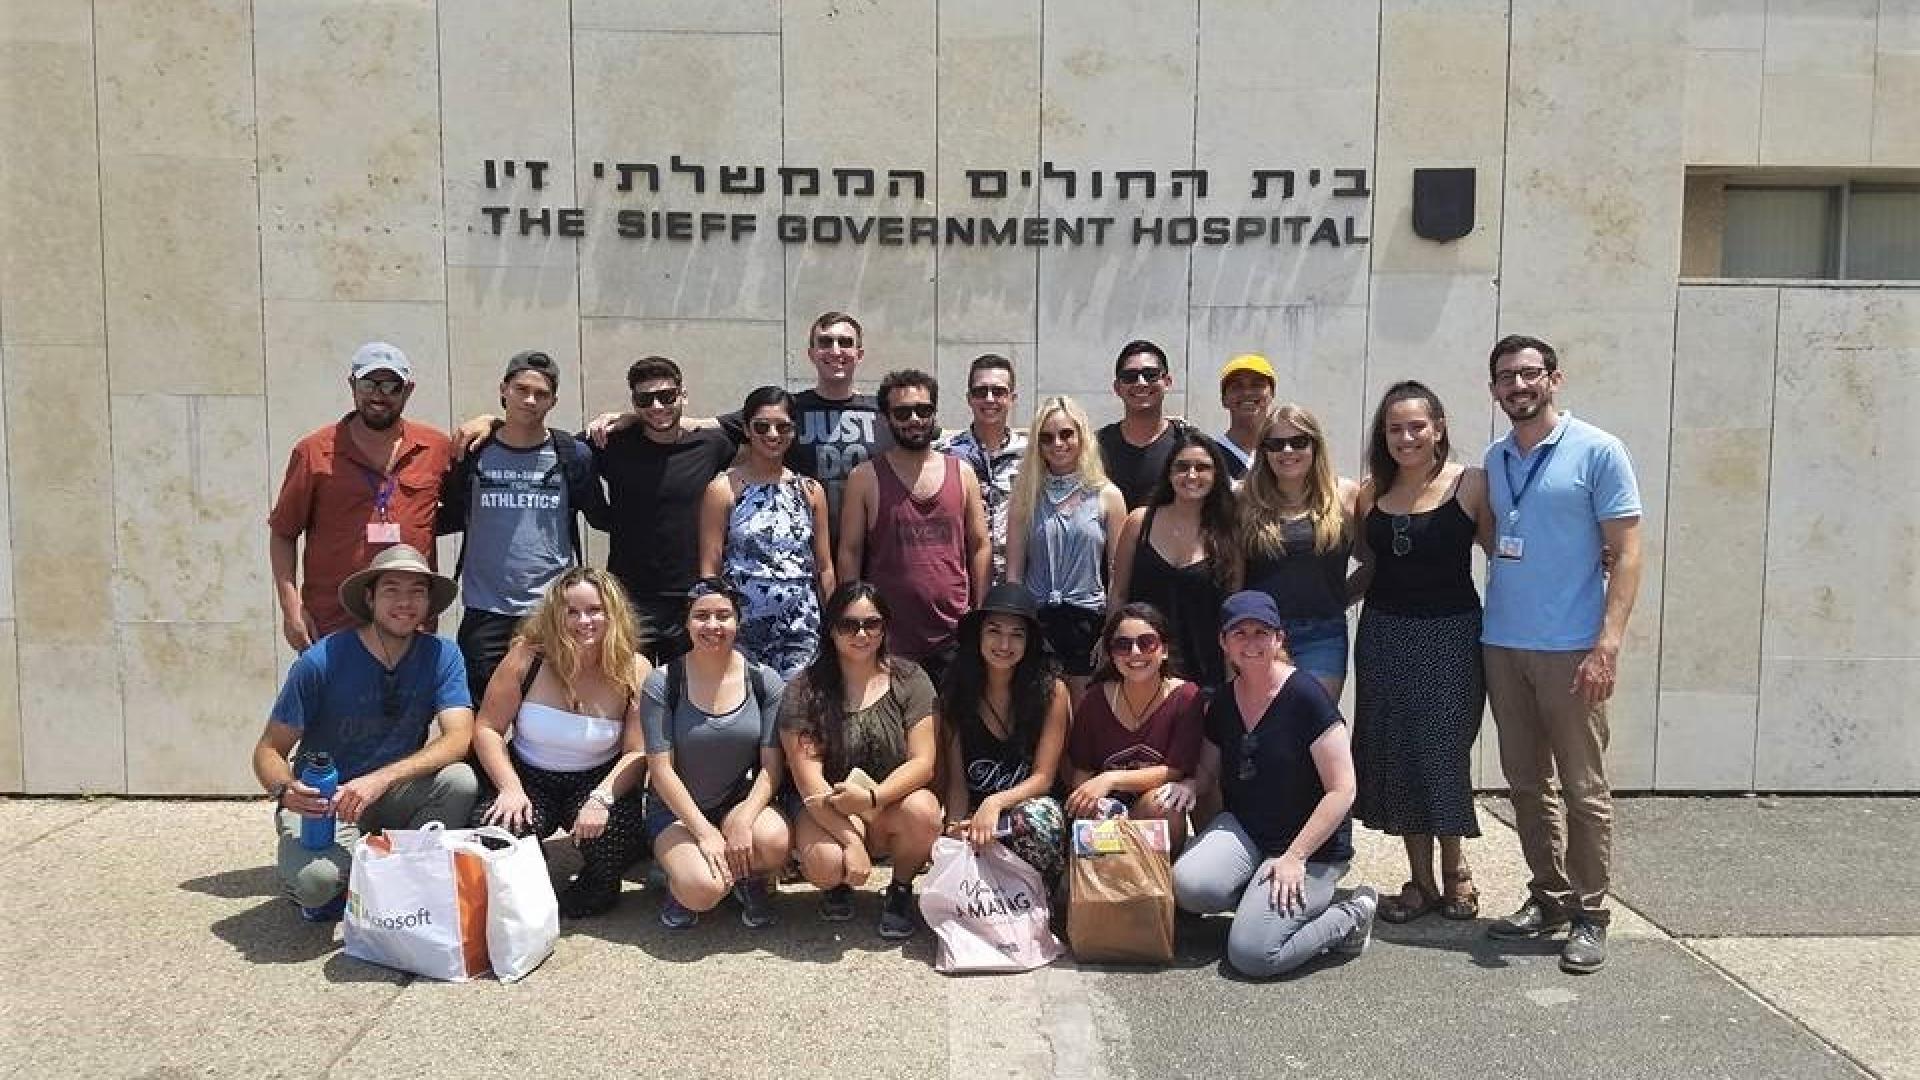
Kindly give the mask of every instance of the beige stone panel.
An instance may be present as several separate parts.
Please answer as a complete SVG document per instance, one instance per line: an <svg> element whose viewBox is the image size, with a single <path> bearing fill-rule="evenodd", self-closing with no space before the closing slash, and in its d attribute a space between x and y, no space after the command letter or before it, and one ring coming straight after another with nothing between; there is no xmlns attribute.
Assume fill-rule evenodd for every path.
<svg viewBox="0 0 1920 1080"><path fill-rule="evenodd" d="M448 265L575 265L577 239L552 235L520 236L512 224L495 236L481 206L508 206L515 210L578 206L573 158L574 112L571 41L566 0L467 0L439 6L441 144ZM485 161L546 162L539 190L533 187L529 172L518 167L512 180L496 169L496 188L486 188Z"/></svg>
<svg viewBox="0 0 1920 1080"><path fill-rule="evenodd" d="M25 791L32 794L72 794L123 793L126 789L123 704L117 649L110 638L103 642L86 644L21 641L18 650L22 752Z"/></svg>
<svg viewBox="0 0 1920 1080"><path fill-rule="evenodd" d="M1846 659L1785 655L1770 649L1763 662L1755 784L1759 790L1910 791L1920 786L1920 728L1910 722L1912 703L1920 692L1920 660L1910 656ZM1817 642L1795 641L1789 647L1819 647Z"/></svg>
<svg viewBox="0 0 1920 1080"><path fill-rule="evenodd" d="M1502 306L1538 309L1578 302L1582 307L1669 308L1678 267L1682 196L1677 171L1683 152L1685 90L1684 9L1619 2L1601 4L1530 0L1514 8L1512 51L1530 62L1513 67L1509 96L1509 136L1503 228L1503 266L1526 269L1503 280Z"/></svg>
<svg viewBox="0 0 1920 1080"><path fill-rule="evenodd" d="M1725 220L1725 178L1721 176L1701 175L1688 177L1684 186L1684 197L1681 278L1717 278L1722 272Z"/></svg>
<svg viewBox="0 0 1920 1080"><path fill-rule="evenodd" d="M1448 430L1456 459L1478 465L1493 434L1496 410L1488 391L1485 355L1495 338L1497 291L1488 277L1475 274L1375 274L1372 281L1360 437L1364 441L1377 403L1394 382L1416 378L1434 391L1448 414Z"/></svg>
<svg viewBox="0 0 1920 1080"><path fill-rule="evenodd" d="M10 629L15 613L13 578L13 559L11 497L9 484L0 484L0 621L5 621ZM0 407L0 476L8 476L5 410ZM6 385L6 371L10 365L9 350L0 346L0 401L5 401Z"/></svg>
<svg viewBox="0 0 1920 1080"><path fill-rule="evenodd" d="M1763 83L1760 165L1853 165L1870 160L1875 84L1871 74L1767 74Z"/></svg>
<svg viewBox="0 0 1920 1080"><path fill-rule="evenodd" d="M772 34L781 31L781 5L775 0L740 0L719 4L706 0L572 0L573 27L578 30L666 31L688 33Z"/></svg>
<svg viewBox="0 0 1920 1080"><path fill-rule="evenodd" d="M99 347L13 346L6 351L6 422L17 633L22 644L59 646L100 645L110 639L112 620L110 589L114 557L111 447L105 358Z"/></svg>
<svg viewBox="0 0 1920 1080"><path fill-rule="evenodd" d="M23 753L15 622L9 618L0 620L0 792L16 792L24 789Z"/></svg>
<svg viewBox="0 0 1920 1080"><path fill-rule="evenodd" d="M118 555L114 579L116 620L122 623L250 622L263 626L271 616L267 542L260 511L272 494L269 477L275 467L260 454L266 435L266 404L263 396L188 397L155 394L113 397L115 523Z"/></svg>
<svg viewBox="0 0 1920 1080"><path fill-rule="evenodd" d="M1688 30L1689 43L1696 49L1762 49L1766 40L1767 0L1691 0Z"/></svg>
<svg viewBox="0 0 1920 1080"><path fill-rule="evenodd" d="M1766 16L1765 69L1768 75L1818 73L1872 75L1877 35L1880 0L1819 0L1815 2L1769 4Z"/></svg>
<svg viewBox="0 0 1920 1080"><path fill-rule="evenodd" d="M786 250L788 341L800 342L815 315L832 309L851 313L862 323L865 352L861 379L876 382L887 371L900 368L931 370L934 364L935 253L928 247L907 248L843 245L795 245ZM788 377L810 385L815 377L802 349L796 349L787 369Z"/></svg>
<svg viewBox="0 0 1920 1080"><path fill-rule="evenodd" d="M773 219L779 213L782 116L779 40L765 35L659 34L594 31L575 36L577 183L591 223L588 236L580 242L582 312L594 316L773 319L783 317L782 254ZM619 236L615 228L621 210L759 214L756 231L737 241L727 234L684 240ZM721 167L761 167L759 195L720 195ZM616 163L654 163L660 174L657 194L639 177L632 192L618 192ZM656 95L631 93L636 71L673 92ZM702 168L703 195L691 174L671 169L676 155L684 166ZM606 164L605 178L592 177L594 162Z"/></svg>
<svg viewBox="0 0 1920 1080"><path fill-rule="evenodd" d="M251 5L245 0L105 0L95 5L96 53L99 75L101 144L112 154L255 159Z"/></svg>
<svg viewBox="0 0 1920 1080"><path fill-rule="evenodd" d="M1753 789L1758 693L1713 693L1663 690L1660 696L1657 766L1653 786L1662 790L1748 791Z"/></svg>
<svg viewBox="0 0 1920 1080"><path fill-rule="evenodd" d="M244 750L259 735L276 694L275 641L265 620L237 624L191 623L122 626L119 645L125 700L137 704L137 720L128 727L126 749L126 790L132 794L252 795L259 791Z"/></svg>
<svg viewBox="0 0 1920 1080"><path fill-rule="evenodd" d="M784 138L786 164L797 166L933 169L935 156L936 6L933 0L903 0L882 4L848 4L832 0L788 0L782 6L779 66L785 105ZM789 212L805 212L804 205L789 203ZM881 200L865 198L859 205L870 205Z"/></svg>
<svg viewBox="0 0 1920 1080"><path fill-rule="evenodd" d="M1040 7L1020 0L993 0L963 5L948 5L940 12L938 66L939 216L1004 218L1031 215L1038 209L1038 192L1010 181L1006 198L973 198L967 170L1038 170L1041 87ZM1039 253L1035 250L953 244L937 249L937 323L940 342L1032 341L1037 331Z"/></svg>
<svg viewBox="0 0 1920 1080"><path fill-rule="evenodd" d="M1648 608L1650 616L1663 618L1660 686L1667 691L1709 691L1747 694L1757 691L1764 592L1770 431L1757 429L1680 429L1673 432L1664 606Z"/></svg>
<svg viewBox="0 0 1920 1080"><path fill-rule="evenodd" d="M1393 0L1381 9L1378 123L1372 176L1372 268L1374 272L1477 272L1491 278L1498 266L1506 113L1508 4L1482 0L1469 4L1411 0ZM1475 227L1467 236L1441 244L1415 235L1412 229L1412 170L1423 167L1475 167Z"/></svg>
<svg viewBox="0 0 1920 1080"><path fill-rule="evenodd" d="M971 423L972 416L966 395L970 366L975 358L985 353L994 353L1007 358L1013 365L1016 395L1008 411L1008 423L1017 428L1028 428L1035 408L1045 395L1035 362L1035 350L1032 342L1001 342L997 343L941 343L936 350L936 365L933 371L940 384L941 394L939 420L945 432L959 431Z"/></svg>
<svg viewBox="0 0 1920 1080"><path fill-rule="evenodd" d="M8 344L100 344L105 334L101 263L101 232L92 50L85 37L74 43L7 41L0 49L0 160L10 164L0 171L0 310L5 310L0 337ZM53 34L64 27L47 16L29 23Z"/></svg>
<svg viewBox="0 0 1920 1080"><path fill-rule="evenodd" d="M1920 103L1920 65L1920 51L1900 53L1883 52L1878 55L1875 88L1871 159L1874 165L1913 167L1920 166Z"/></svg>
<svg viewBox="0 0 1920 1080"><path fill-rule="evenodd" d="M0 5L0 44L19 42L43 44L90 44L92 40L92 4L87 0L4 0Z"/></svg>
<svg viewBox="0 0 1920 1080"><path fill-rule="evenodd" d="M1276 403L1293 402L1310 410L1323 425L1334 465L1341 475L1354 476L1359 471L1364 430L1362 411L1367 392L1365 381L1367 309L1298 306L1286 308L1194 308L1192 334L1195 369L1188 390L1194 420L1207 431L1225 430L1225 416L1219 405L1217 372L1226 359L1241 352L1256 352L1268 357L1275 368L1278 386Z"/></svg>
<svg viewBox="0 0 1920 1080"><path fill-rule="evenodd" d="M258 395L264 388L261 293L254 160L109 156L102 163L111 384L116 394L164 393Z"/></svg>
<svg viewBox="0 0 1920 1080"><path fill-rule="evenodd" d="M444 300L440 109L434 4L421 0L365 4L342 0L286 0L256 7L254 20L264 294L273 299L359 301Z"/></svg>
<svg viewBox="0 0 1920 1080"><path fill-rule="evenodd" d="M782 323L772 321L722 320L644 320L589 317L581 321L586 399L592 412L625 409L629 396L624 374L634 361L653 354L675 359L683 371L687 394L686 417L709 417L738 409L751 389L771 384L799 389L813 382L785 378L782 358L786 345Z"/></svg>
<svg viewBox="0 0 1920 1080"><path fill-rule="evenodd" d="M268 300L266 307L268 429L271 490L277 493L291 446L316 427L333 424L354 407L348 382L350 361L355 350L364 343L381 340L397 347L408 356L416 386L405 408L405 416L445 430L450 421L447 368L447 315L444 303L372 303Z"/></svg>
<svg viewBox="0 0 1920 1080"><path fill-rule="evenodd" d="M622 399L601 403L582 402L583 375L579 357L580 329L575 276L570 269L559 267L474 267L448 267L448 338L454 419L461 420L483 413L500 413L499 388L508 360L522 350L537 349L550 355L560 366L561 376L557 403L548 418L549 425L577 431L583 416L621 405Z"/></svg>
<svg viewBox="0 0 1920 1080"><path fill-rule="evenodd" d="M1880 0L1876 47L1882 53L1920 51L1920 0ZM1882 55L1880 62L1885 63Z"/></svg>
<svg viewBox="0 0 1920 1080"><path fill-rule="evenodd" d="M1779 290L1771 287L1696 286L1679 289L1675 334L1673 424L1676 429L1764 429L1771 425L1774 393L1773 375Z"/></svg>
<svg viewBox="0 0 1920 1080"><path fill-rule="evenodd" d="M1762 54L1757 50L1693 50L1688 57L1687 73L1685 148L1687 164L1751 165L1758 161L1761 123L1762 80Z"/></svg>

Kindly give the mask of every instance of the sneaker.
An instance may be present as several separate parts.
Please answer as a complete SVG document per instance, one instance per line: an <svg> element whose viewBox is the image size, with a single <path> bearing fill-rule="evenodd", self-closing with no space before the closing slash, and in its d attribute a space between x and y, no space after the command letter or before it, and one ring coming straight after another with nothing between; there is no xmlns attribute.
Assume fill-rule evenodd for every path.
<svg viewBox="0 0 1920 1080"><path fill-rule="evenodd" d="M1573 928L1561 952L1560 967L1562 971L1572 974L1590 974L1598 971L1604 965L1607 930L1606 926L1586 920L1574 922Z"/></svg>
<svg viewBox="0 0 1920 1080"><path fill-rule="evenodd" d="M343 920L346 903L346 899L344 894L323 905L316 907L299 906L302 920L312 923L333 923Z"/></svg>
<svg viewBox="0 0 1920 1080"><path fill-rule="evenodd" d="M1332 946L1330 951L1339 955L1359 956L1364 953L1369 943L1378 907L1378 894L1371 886L1357 887L1345 903L1357 915L1356 925Z"/></svg>
<svg viewBox="0 0 1920 1080"><path fill-rule="evenodd" d="M694 927L699 922L699 914L681 904L669 891L663 896L660 908L659 919L662 925L672 930L685 930Z"/></svg>
<svg viewBox="0 0 1920 1080"><path fill-rule="evenodd" d="M1490 924L1486 932L1489 937L1500 939L1535 939L1548 936L1568 926L1570 921L1565 914L1547 908L1534 898L1530 898L1513 914Z"/></svg>
<svg viewBox="0 0 1920 1080"><path fill-rule="evenodd" d="M851 887L843 884L824 891L820 904L820 915L823 920L837 922L851 920L854 914L853 905L853 891Z"/></svg>
<svg viewBox="0 0 1920 1080"><path fill-rule="evenodd" d="M558 895L559 914L564 918L575 919L592 917L611 911L620 901L622 886L620 880L600 881L578 877Z"/></svg>
<svg viewBox="0 0 1920 1080"><path fill-rule="evenodd" d="M740 881L733 887L732 894L741 907L740 919L743 925L751 929L760 929L772 925L776 920L771 904L767 886L764 879L756 877Z"/></svg>
<svg viewBox="0 0 1920 1080"><path fill-rule="evenodd" d="M914 929L913 915L915 898L911 883L894 883L886 886L878 928L879 937L889 940L903 940L912 936Z"/></svg>

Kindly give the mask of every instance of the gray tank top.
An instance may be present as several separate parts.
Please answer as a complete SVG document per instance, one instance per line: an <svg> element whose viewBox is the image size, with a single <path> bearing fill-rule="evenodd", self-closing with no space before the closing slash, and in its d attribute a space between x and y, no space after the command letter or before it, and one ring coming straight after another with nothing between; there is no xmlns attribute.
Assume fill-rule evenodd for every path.
<svg viewBox="0 0 1920 1080"><path fill-rule="evenodd" d="M1102 571L1107 537L1099 493L1082 485L1055 505L1043 489L1036 502L1034 518L1029 531L1025 581L1031 594L1040 605L1064 604L1097 611L1105 608L1106 600Z"/></svg>

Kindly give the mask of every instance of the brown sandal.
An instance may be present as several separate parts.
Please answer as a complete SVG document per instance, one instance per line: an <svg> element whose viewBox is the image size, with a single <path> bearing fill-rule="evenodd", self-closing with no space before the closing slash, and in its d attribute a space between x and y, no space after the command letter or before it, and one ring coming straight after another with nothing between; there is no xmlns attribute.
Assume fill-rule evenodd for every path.
<svg viewBox="0 0 1920 1080"><path fill-rule="evenodd" d="M1377 909L1377 916L1392 924L1403 924L1413 921L1441 908L1443 901L1439 894L1427 892L1412 880L1405 882L1397 895L1380 899Z"/></svg>
<svg viewBox="0 0 1920 1080"><path fill-rule="evenodd" d="M1464 870L1445 885L1446 900L1440 910L1443 917L1455 921L1469 921L1477 918L1480 912L1479 895L1470 871Z"/></svg>

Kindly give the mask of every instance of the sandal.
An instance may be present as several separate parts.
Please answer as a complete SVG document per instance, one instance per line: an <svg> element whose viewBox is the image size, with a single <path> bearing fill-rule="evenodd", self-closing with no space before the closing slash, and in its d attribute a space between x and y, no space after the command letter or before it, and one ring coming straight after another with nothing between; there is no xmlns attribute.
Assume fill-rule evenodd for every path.
<svg viewBox="0 0 1920 1080"><path fill-rule="evenodd" d="M1378 902L1377 916L1391 924L1403 924L1413 921L1441 908L1443 901L1438 893L1429 893L1413 881L1407 881L1396 896L1383 898Z"/></svg>
<svg viewBox="0 0 1920 1080"><path fill-rule="evenodd" d="M1446 900L1440 911L1443 918L1455 921L1470 921L1476 919L1480 912L1479 895L1470 870L1464 870L1445 885Z"/></svg>

